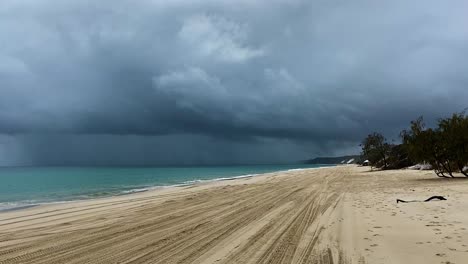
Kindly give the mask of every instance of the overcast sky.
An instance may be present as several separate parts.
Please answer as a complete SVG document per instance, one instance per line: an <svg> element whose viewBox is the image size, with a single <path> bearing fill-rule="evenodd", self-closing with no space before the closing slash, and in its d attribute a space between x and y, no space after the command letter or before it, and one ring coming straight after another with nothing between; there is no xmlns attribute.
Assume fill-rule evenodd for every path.
<svg viewBox="0 0 468 264"><path fill-rule="evenodd" d="M393 1L227 0L186 1L182 0L0 0L0 165L140 165L292 162L320 155L358 154L360 140L370 132L381 131L389 138L397 139L398 132L420 115L431 121L468 107L468 1Z"/></svg>

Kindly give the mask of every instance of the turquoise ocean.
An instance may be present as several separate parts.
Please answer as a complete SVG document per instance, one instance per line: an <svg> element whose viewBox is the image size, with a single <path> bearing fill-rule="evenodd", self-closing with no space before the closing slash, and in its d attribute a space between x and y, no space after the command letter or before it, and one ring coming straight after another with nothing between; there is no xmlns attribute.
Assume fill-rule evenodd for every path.
<svg viewBox="0 0 468 264"><path fill-rule="evenodd" d="M46 203L61 202L127 194L146 191L152 189L188 185L206 181L214 181L245 177L252 177L259 174L277 171L284 171L327 166L328 165L318 165L299 164L295 165L259 165L237 166L175 167L0 167L0 212L28 207Z"/></svg>

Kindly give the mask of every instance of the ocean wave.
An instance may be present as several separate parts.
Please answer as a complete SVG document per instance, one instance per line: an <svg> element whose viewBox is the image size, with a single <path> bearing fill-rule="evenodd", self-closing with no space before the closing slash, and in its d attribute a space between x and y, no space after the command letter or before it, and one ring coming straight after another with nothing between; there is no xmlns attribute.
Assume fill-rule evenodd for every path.
<svg viewBox="0 0 468 264"><path fill-rule="evenodd" d="M299 168L284 170L268 172L251 174L240 175L236 176L224 177L209 179L197 179L185 181L184 182L170 185L164 185L148 186L122 191L118 195L123 195L144 192L160 189L178 187L182 187L206 183L221 181L227 181L239 179L249 178L262 175L272 173L301 171L305 170L321 168L320 166L316 168ZM328 167L327 165L323 167Z"/></svg>
<svg viewBox="0 0 468 264"><path fill-rule="evenodd" d="M187 181L186 181L181 185L190 185L200 183L204 183L220 181L235 180L237 179L248 178L260 175L262 174L245 174L247 175L242 175L229 177L225 177L210 179L199 179Z"/></svg>
<svg viewBox="0 0 468 264"><path fill-rule="evenodd" d="M286 172L290 172L299 171L307 170L310 168L299 168L295 169L290 169L286 170Z"/></svg>
<svg viewBox="0 0 468 264"><path fill-rule="evenodd" d="M138 189L125 190L120 192L119 194L122 195L137 193L139 193L149 191L149 188L136 188Z"/></svg>
<svg viewBox="0 0 468 264"><path fill-rule="evenodd" d="M11 202L0 202L0 212L24 209L41 205L49 204L66 203L77 201L89 200L90 199L110 197L115 196L135 194L154 190L178 187L184 187L199 184L222 181L226 181L249 178L272 173L300 171L324 167L328 167L327 165L313 168L298 168L273 171L269 171L257 173L223 177L208 179L194 179L172 184L164 185L132 186L121 186L121 188L116 188L108 190L97 190L93 192L83 193L76 193L66 197L55 197L55 199L35 200L27 200Z"/></svg>
<svg viewBox="0 0 468 264"><path fill-rule="evenodd" d="M0 212L4 212L16 210L24 209L37 206L40 204L38 203L33 201L27 202L28 201L23 201L21 202L6 202L0 203Z"/></svg>

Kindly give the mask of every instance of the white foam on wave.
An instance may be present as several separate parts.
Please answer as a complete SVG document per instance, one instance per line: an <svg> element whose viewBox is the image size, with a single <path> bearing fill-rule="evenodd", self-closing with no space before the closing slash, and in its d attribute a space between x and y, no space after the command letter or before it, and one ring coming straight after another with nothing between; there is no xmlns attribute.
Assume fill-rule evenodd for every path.
<svg viewBox="0 0 468 264"><path fill-rule="evenodd" d="M83 195L74 197L70 200L56 201L37 201L33 200L14 202L6 202L0 203L0 212L4 212L8 211L24 209L36 206L44 205L49 204L56 204L67 203L86 200L96 198L103 198L111 196L125 195L138 193L150 191L159 189L163 189L177 187L181 187L205 183L221 181L227 181L232 180L249 178L266 174L284 172L290 172L308 170L313 169L317 169L330 166L319 166L321 167L305 168L299 168L275 171L241 175L228 177L224 177L209 179L199 179L184 181L184 182L171 185L160 185L139 187L134 189L124 190L113 194L107 193L110 195L96 196Z"/></svg>
<svg viewBox="0 0 468 264"><path fill-rule="evenodd" d="M121 192L120 194L122 195L129 194L144 192L148 191L151 189L149 188L139 188L135 189L127 190Z"/></svg>
<svg viewBox="0 0 468 264"><path fill-rule="evenodd" d="M68 203L76 201L84 200L86 199L75 199L73 200L52 201L45 201L27 200L15 202L6 202L0 203L0 213L3 212L18 210L34 207L43 205L60 204Z"/></svg>
<svg viewBox="0 0 468 264"><path fill-rule="evenodd" d="M302 171L309 169L310 168L298 168L296 169L289 169L285 171L287 172Z"/></svg>
<svg viewBox="0 0 468 264"><path fill-rule="evenodd" d="M239 179L248 178L260 175L261 174L245 174L247 175L242 175L229 177L225 177L210 179L201 179L186 181L183 184L177 185L174 186L184 186L196 184L200 183L204 183L220 181L234 180Z"/></svg>
<svg viewBox="0 0 468 264"><path fill-rule="evenodd" d="M9 211L18 210L32 207L37 206L40 204L34 201L23 201L21 202L6 202L0 203L0 212L4 212Z"/></svg>
<svg viewBox="0 0 468 264"><path fill-rule="evenodd" d="M199 183L203 183L219 181L233 180L245 178L249 178L262 175L271 173L288 172L301 171L313 169L318 169L328 167L332 167L335 165L324 165L324 166L308 168L298 168L283 170L260 173L252 174L238 175L240 176L225 177L210 179L201 179L186 181L184 183L176 185L171 185L176 187L179 186L185 186Z"/></svg>

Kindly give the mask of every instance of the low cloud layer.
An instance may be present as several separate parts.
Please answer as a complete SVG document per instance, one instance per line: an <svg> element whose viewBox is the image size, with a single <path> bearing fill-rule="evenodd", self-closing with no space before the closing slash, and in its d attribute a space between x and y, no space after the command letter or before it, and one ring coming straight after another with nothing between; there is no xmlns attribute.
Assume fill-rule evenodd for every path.
<svg viewBox="0 0 468 264"><path fill-rule="evenodd" d="M453 1L450 5L437 1L392 1L384 3L371 1L355 1L348 3L328 3L313 1L201 1L117 0L111 1L5 0L0 2L0 165L104 165L197 164L290 162L318 155L331 155L357 152L360 139L371 131L382 131L390 138L396 138L399 131L420 114L431 120L468 108L468 33L465 1Z"/></svg>

